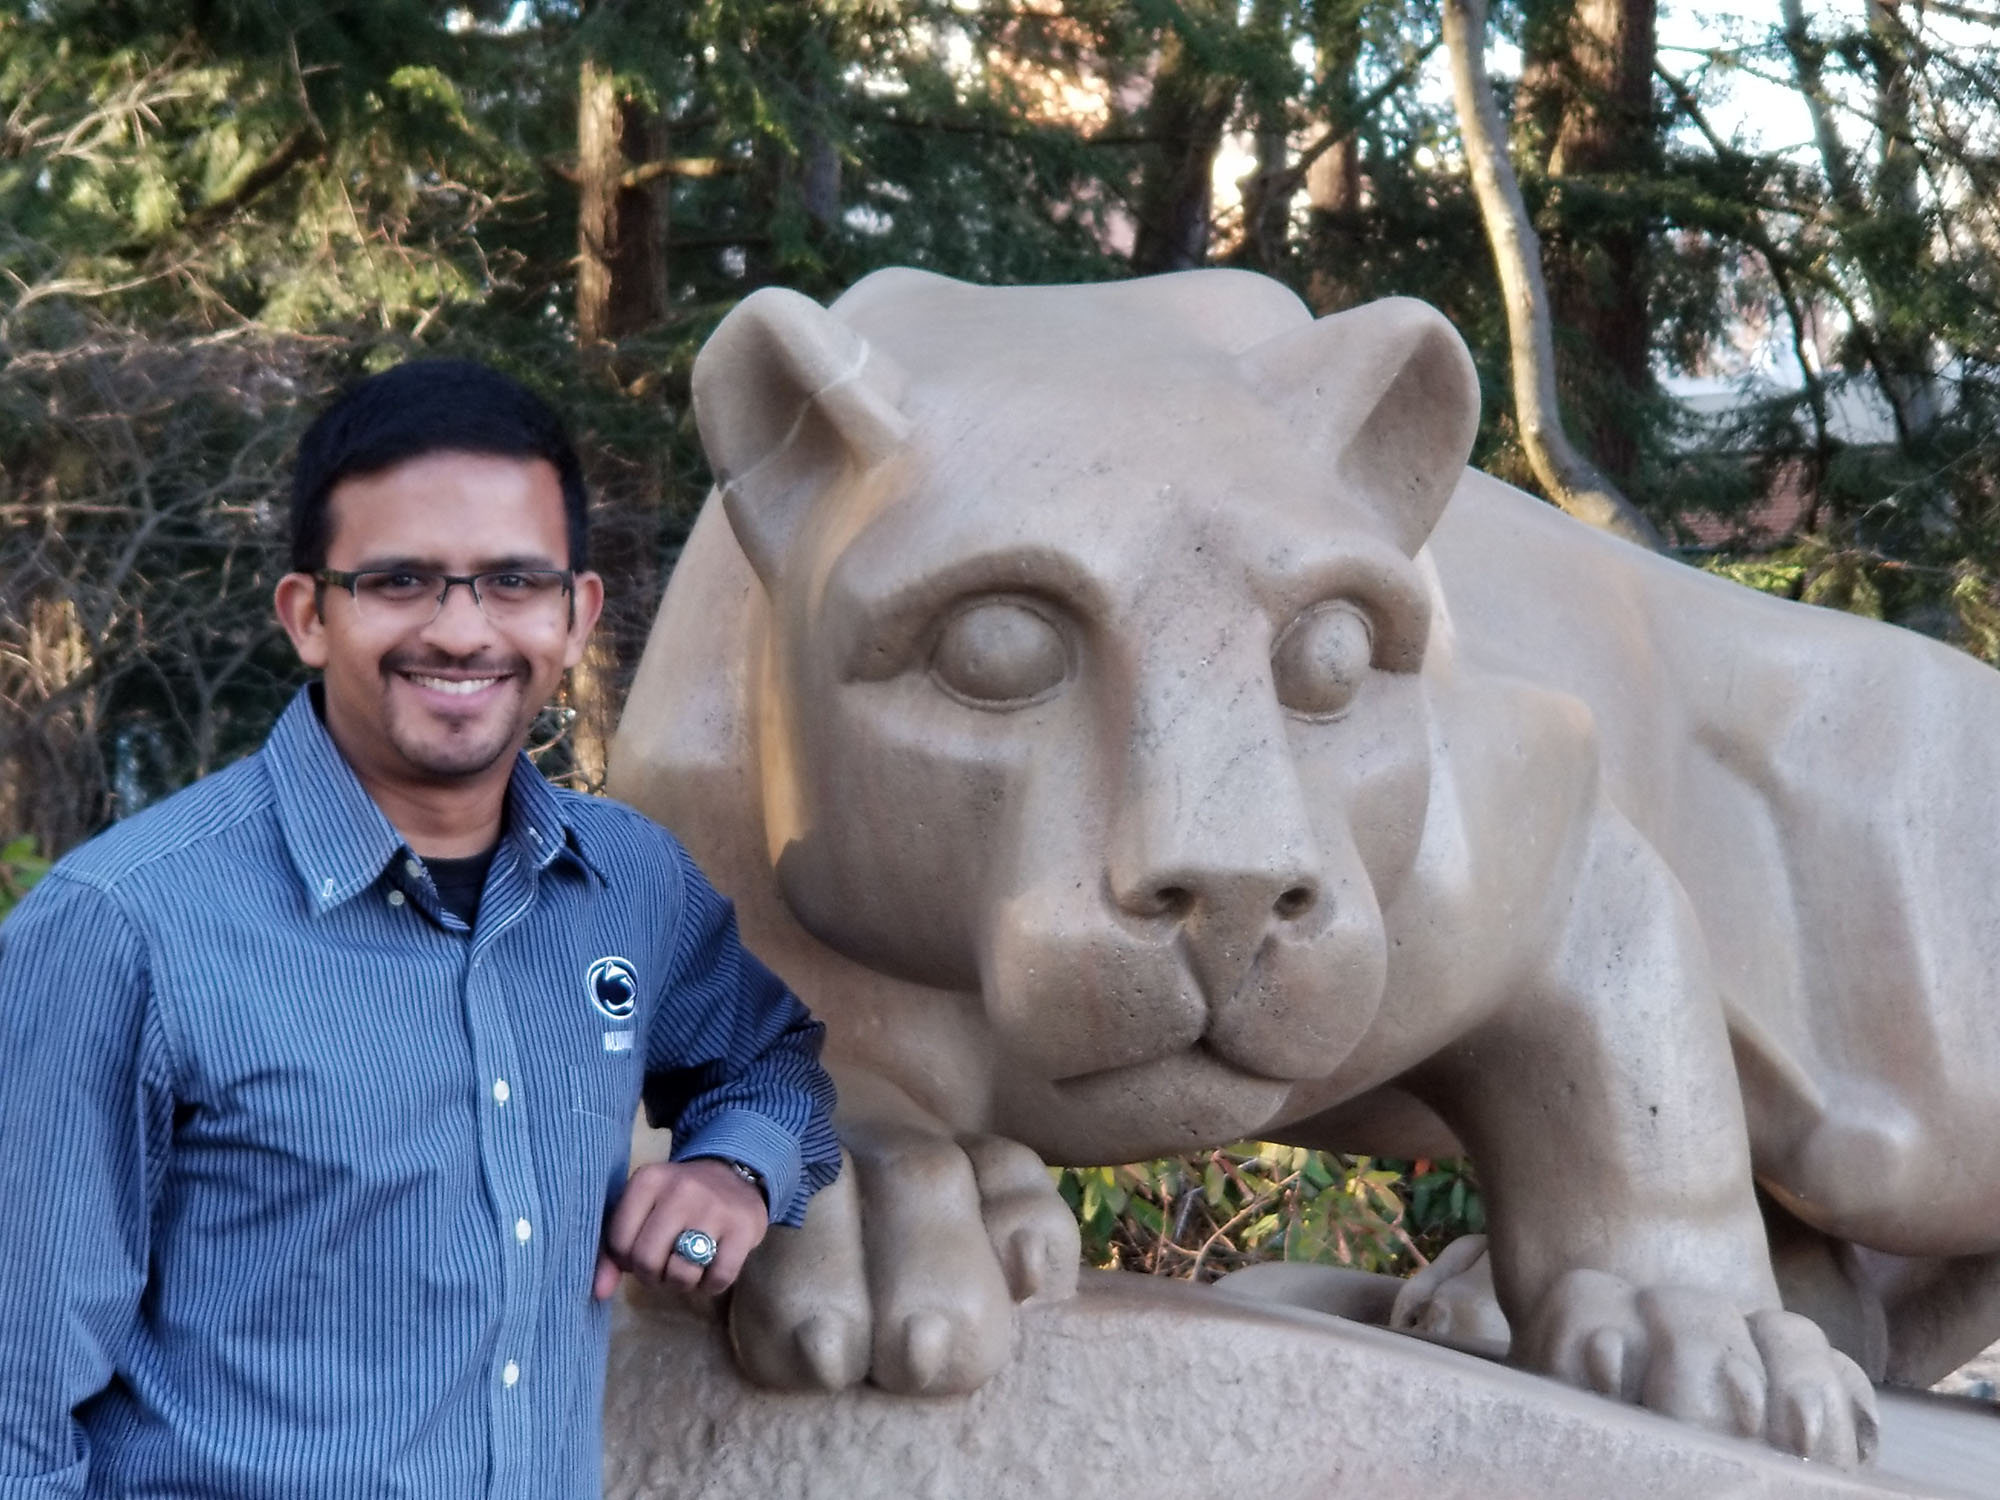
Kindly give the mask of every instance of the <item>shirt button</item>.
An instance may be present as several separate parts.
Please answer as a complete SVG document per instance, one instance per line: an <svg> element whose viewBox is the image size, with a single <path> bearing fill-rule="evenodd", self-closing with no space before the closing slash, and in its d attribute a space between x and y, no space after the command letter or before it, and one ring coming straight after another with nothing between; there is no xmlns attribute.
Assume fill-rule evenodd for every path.
<svg viewBox="0 0 2000 1500"><path fill-rule="evenodd" d="M518 1242L525 1244L531 1238L532 1228L530 1221L525 1218L518 1218L514 1227L515 1236Z"/></svg>
<svg viewBox="0 0 2000 1500"><path fill-rule="evenodd" d="M386 897L388 905L392 907L402 907L405 903L406 897L400 889L393 889L388 892Z"/></svg>
<svg viewBox="0 0 2000 1500"><path fill-rule="evenodd" d="M510 1388L516 1384L519 1378L520 1371L516 1362L509 1360L502 1369L502 1377L503 1385Z"/></svg>
<svg viewBox="0 0 2000 1500"><path fill-rule="evenodd" d="M492 1086L492 1095L496 1104L503 1105L508 1102L511 1092L510 1087L506 1079L500 1078L495 1080Z"/></svg>
<svg viewBox="0 0 2000 1500"><path fill-rule="evenodd" d="M418 859L412 858L405 861L405 872L413 878L420 878L424 873L424 867Z"/></svg>

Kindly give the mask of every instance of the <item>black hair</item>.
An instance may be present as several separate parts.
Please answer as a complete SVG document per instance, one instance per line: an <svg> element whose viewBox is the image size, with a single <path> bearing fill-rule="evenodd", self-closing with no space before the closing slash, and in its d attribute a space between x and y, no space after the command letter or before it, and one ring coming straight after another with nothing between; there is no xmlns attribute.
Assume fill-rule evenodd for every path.
<svg viewBox="0 0 2000 1500"><path fill-rule="evenodd" d="M545 402L512 379L475 361L425 360L406 363L351 385L313 422L300 441L293 473L291 521L291 568L308 574L324 567L331 538L327 507L331 491L345 478L373 473L430 453L452 451L546 460L556 469L562 487L570 569L587 567L587 498L580 463L557 415Z"/></svg>

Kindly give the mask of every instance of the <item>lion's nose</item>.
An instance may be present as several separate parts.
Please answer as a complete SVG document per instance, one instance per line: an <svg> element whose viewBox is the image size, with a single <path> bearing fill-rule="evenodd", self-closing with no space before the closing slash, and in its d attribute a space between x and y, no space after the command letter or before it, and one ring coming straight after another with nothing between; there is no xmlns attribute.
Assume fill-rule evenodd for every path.
<svg viewBox="0 0 2000 1500"><path fill-rule="evenodd" d="M1281 869L1227 870L1181 871L1139 884L1119 896L1119 905L1131 915L1178 923L1187 959L1210 1008L1224 1006L1238 993L1269 938L1306 924L1320 909L1319 884L1303 871Z"/></svg>
<svg viewBox="0 0 2000 1500"><path fill-rule="evenodd" d="M1254 916L1270 888L1279 887L1268 903L1269 914L1279 922L1296 922L1312 914L1320 899L1317 882L1301 872L1288 881L1263 875L1199 875L1174 877L1118 896L1121 907L1135 916L1186 922L1200 910L1226 910L1236 917Z"/></svg>

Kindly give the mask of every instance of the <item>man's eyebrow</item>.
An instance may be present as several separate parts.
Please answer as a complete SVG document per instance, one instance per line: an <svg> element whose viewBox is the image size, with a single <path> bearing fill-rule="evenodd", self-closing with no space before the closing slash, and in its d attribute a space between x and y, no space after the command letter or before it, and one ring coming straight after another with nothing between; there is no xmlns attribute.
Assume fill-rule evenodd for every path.
<svg viewBox="0 0 2000 1500"><path fill-rule="evenodd" d="M398 556L389 555L364 559L349 572L374 572L404 570L450 574L454 570L435 558L405 555ZM476 561L467 571L473 574L514 570L563 571L561 564L543 554L514 554Z"/></svg>

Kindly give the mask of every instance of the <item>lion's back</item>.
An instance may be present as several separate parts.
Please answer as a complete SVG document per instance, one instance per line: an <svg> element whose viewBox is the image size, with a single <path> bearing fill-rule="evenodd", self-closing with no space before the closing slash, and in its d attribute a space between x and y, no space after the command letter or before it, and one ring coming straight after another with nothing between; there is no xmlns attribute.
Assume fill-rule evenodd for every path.
<svg viewBox="0 0 2000 1500"><path fill-rule="evenodd" d="M1431 540L1462 657L1470 666L1527 678L1583 700L1595 720L1608 795L1666 858L1694 901L1741 1048L1762 1048L1832 1095L1860 1080L1912 1097L2000 1102L1987 1072L2000 1050L1987 993L2000 966L2000 903L1994 831L2000 828L2000 780L1987 773L2000 733L2000 675L1962 652L1897 627L1766 596L1599 534L1491 478L1471 472Z"/></svg>

